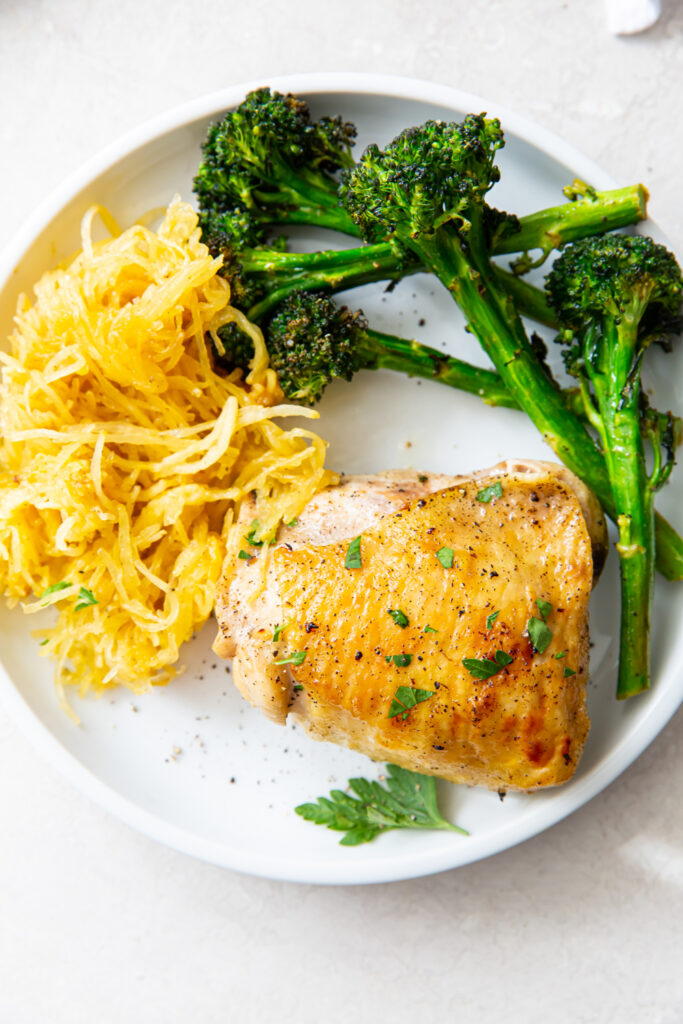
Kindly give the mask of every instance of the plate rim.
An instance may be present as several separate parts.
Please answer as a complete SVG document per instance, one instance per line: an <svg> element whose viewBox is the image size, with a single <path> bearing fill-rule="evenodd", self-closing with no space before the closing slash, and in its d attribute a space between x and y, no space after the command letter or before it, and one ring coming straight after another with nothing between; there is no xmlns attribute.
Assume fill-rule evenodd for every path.
<svg viewBox="0 0 683 1024"><path fill-rule="evenodd" d="M517 845L558 823L602 791L639 757L674 715L683 699L683 673L678 674L661 697L654 694L635 734L628 736L584 777L572 781L562 792L567 798L544 803L537 813L503 827L478 840L474 835L461 845L418 853L401 853L364 863L302 860L282 866L276 856L243 855L238 847L201 838L134 804L92 773L35 715L0 660L0 698L12 721L47 762L98 805L144 835L181 852L222 867L260 877L313 884L373 884L417 878L479 861ZM499 117L507 131L601 188L616 187L616 181L590 158L551 131L499 104L462 90L417 78L349 72L325 72L268 76L208 93L153 117L119 137L71 172L28 218L0 254L0 292L7 286L17 265L41 233L71 200L109 167L155 139L238 103L249 90L266 85L281 91L313 96L324 93L356 94L433 103L456 110L479 109Z"/></svg>

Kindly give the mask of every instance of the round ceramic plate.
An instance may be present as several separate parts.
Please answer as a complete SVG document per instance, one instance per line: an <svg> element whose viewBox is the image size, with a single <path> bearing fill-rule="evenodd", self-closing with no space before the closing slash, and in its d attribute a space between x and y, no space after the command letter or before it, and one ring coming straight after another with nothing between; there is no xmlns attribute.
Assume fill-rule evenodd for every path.
<svg viewBox="0 0 683 1024"><path fill-rule="evenodd" d="M683 687L682 589L658 580L652 691L625 704L614 700L619 600L617 561L613 556L591 602L592 670L588 699L592 729L576 779L558 790L528 795L510 794L502 803L496 793L439 783L445 813L469 831L471 836L434 832L392 832L356 849L339 846L339 835L304 822L292 809L359 775L376 778L384 767L343 749L310 740L293 727L275 727L244 702L232 685L229 666L211 654L212 624L181 653L186 672L172 685L135 698L124 690L75 703L82 722L77 728L59 709L51 681L51 669L29 632L39 624L16 611L0 610L0 693L9 711L42 753L78 786L130 825L177 849L226 867L274 878L323 883L366 883L408 878L459 866L506 849L557 822L604 788L643 751L679 706ZM188 199L207 124L263 83L305 96L315 115L339 113L359 126L358 153L370 140L384 144L405 127L433 118L459 118L470 110L500 116L508 139L500 158L502 177L491 196L497 206L522 214L562 201L561 189L577 175L600 188L614 185L606 174L564 142L498 106L444 87L405 79L355 75L306 75L247 84L198 100L139 129L90 162L43 206L4 256L0 265L0 334L8 335L18 292L29 289L43 271L79 247L79 221L90 203L104 203L124 225L179 193ZM331 386L320 406L319 432L330 441L329 466L350 473L409 467L455 474L485 467L507 457L548 458L550 453L522 414L489 408L475 398L435 385L384 372L359 374L352 383ZM403 281L391 294L374 285L348 297L377 328L412 336L481 363L482 357L449 298L432 278L421 276ZM674 382L683 379L680 356L658 357L653 352L648 374L662 408L683 406ZM680 505L682 481L676 474L660 504L666 514ZM325 239L301 230L297 243L312 248ZM343 245L340 237L328 236L326 244Z"/></svg>

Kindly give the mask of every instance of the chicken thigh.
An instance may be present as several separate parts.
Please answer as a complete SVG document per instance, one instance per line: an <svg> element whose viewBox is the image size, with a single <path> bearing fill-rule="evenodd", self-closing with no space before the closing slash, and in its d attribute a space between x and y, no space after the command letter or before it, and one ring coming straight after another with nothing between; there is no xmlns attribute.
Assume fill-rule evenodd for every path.
<svg viewBox="0 0 683 1024"><path fill-rule="evenodd" d="M411 770L496 789L531 790L563 783L575 772L589 728L585 702L589 650L588 603L594 576L606 553L605 522L597 502L578 479L562 467L547 463L514 461L463 478L401 471L369 477L350 477L312 499L294 526L283 528L269 553L264 585L259 559L228 567L216 602L219 634L214 648L221 656L234 658L233 677L243 695L277 723L292 715L313 737L340 743ZM348 560L350 544L356 537L360 558ZM246 534L254 509L243 508Z"/></svg>

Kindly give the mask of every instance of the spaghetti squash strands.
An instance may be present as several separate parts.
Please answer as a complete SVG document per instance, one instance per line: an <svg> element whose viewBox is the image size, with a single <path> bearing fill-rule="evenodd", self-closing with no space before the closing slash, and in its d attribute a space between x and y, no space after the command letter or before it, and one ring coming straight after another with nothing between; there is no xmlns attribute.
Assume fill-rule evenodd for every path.
<svg viewBox="0 0 683 1024"><path fill-rule="evenodd" d="M59 613L56 627L39 631L45 653L54 658L57 689L76 684L81 693L122 684L137 692L174 676L181 643L192 637L212 612L217 581L245 542L234 524L241 498L255 490L262 538L273 536L280 522L295 517L314 493L334 480L324 467L325 445L314 433L299 428L285 431L272 418L314 415L296 406L285 405L259 329L230 305L230 288L200 237L195 212L175 198L156 233L140 223L121 233L107 212L94 207L82 220L82 251L69 265L45 274L35 287L35 300L20 298L8 355L1 352L0 439L0 590L30 613L51 606ZM216 374L205 338L233 319L254 339L255 355L249 376ZM113 236L102 243L92 240L92 224L98 214Z"/></svg>

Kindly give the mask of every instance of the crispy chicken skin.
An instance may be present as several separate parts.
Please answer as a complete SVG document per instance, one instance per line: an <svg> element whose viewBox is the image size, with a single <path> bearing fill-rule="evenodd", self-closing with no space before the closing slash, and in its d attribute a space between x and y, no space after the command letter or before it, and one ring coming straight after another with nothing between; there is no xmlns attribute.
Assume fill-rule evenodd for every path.
<svg viewBox="0 0 683 1024"><path fill-rule="evenodd" d="M227 572L216 603L220 631L214 648L221 656L234 658L233 678L244 696L280 724L291 714L315 738L329 740L419 772L494 789L529 790L560 784L573 776L589 729L584 697L588 671L588 605L595 565L606 548L604 519L593 497L569 471L549 463L514 461L462 478L402 472L351 478L311 500L295 527L283 529L270 555L265 586L260 592L257 560ZM542 653L535 652L526 627L531 616L541 619L537 599L553 606L546 619L553 638ZM478 680L463 664L463 659L492 659L502 650L513 660L486 680ZM402 685L434 694L403 714L388 717L393 698ZM344 568L349 541L361 534L362 568ZM476 494L500 480L503 494L485 503ZM307 652L301 665L274 663L297 650ZM436 555L441 548L453 549L453 566L446 569ZM403 629L387 612L399 608L409 620ZM410 654L409 664L395 664L392 655ZM272 640L275 628L285 625L277 643ZM244 509L245 532L252 510Z"/></svg>

